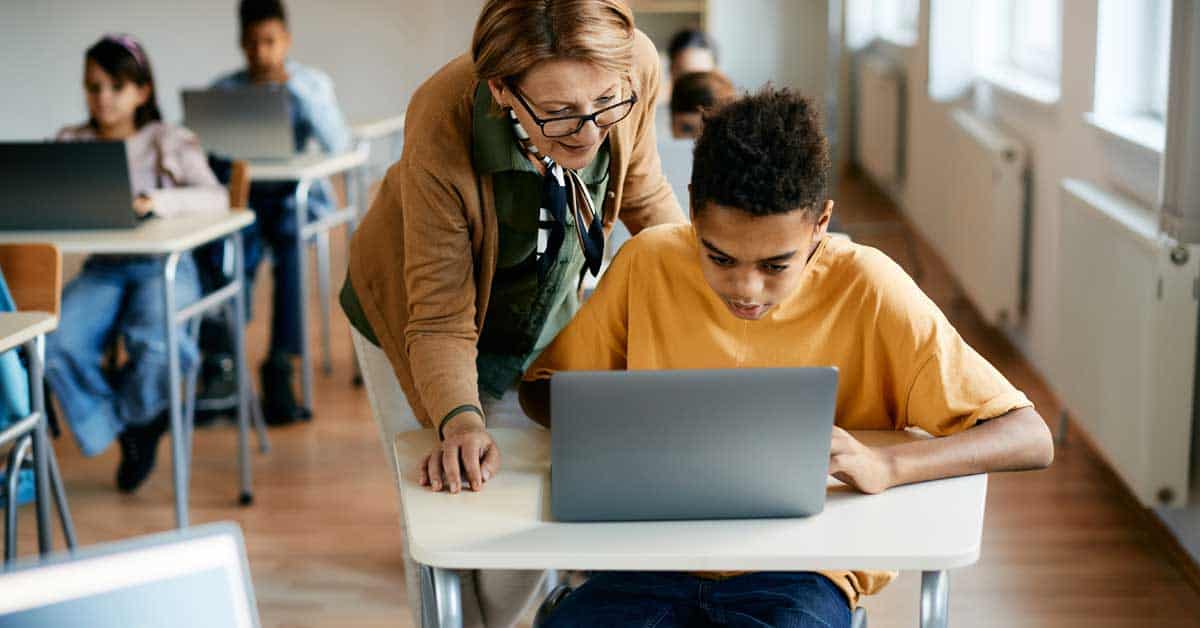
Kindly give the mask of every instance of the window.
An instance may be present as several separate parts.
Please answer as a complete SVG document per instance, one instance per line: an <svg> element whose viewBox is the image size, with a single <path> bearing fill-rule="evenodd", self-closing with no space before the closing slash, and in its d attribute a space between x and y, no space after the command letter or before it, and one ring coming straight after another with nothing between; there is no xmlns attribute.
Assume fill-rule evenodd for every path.
<svg viewBox="0 0 1200 628"><path fill-rule="evenodd" d="M873 0L871 7L873 29L876 34L895 43L908 46L914 45L917 41L919 36L919 21L920 0Z"/></svg>
<svg viewBox="0 0 1200 628"><path fill-rule="evenodd" d="M1143 41L1141 48L1149 57L1145 62L1145 76L1150 84L1142 86L1147 96L1144 111L1145 115L1165 122L1169 77L1171 26L1171 0L1152 0L1154 5L1149 12L1150 24L1146 24L1141 30L1146 36L1150 37L1150 41Z"/></svg>
<svg viewBox="0 0 1200 628"><path fill-rule="evenodd" d="M1008 8L1008 36L1006 61L1011 67L1034 77L1055 83L1059 82L1060 72L1061 5L1059 0L1010 0Z"/></svg>

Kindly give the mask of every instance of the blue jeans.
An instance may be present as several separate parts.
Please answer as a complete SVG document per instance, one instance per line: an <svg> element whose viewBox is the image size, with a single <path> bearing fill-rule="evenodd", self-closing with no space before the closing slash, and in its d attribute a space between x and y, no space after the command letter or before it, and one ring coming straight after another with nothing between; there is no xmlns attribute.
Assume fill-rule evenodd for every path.
<svg viewBox="0 0 1200 628"><path fill-rule="evenodd" d="M54 392L82 452L88 456L100 455L128 425L145 425L169 407L168 358L163 320L165 303L161 261L157 258L96 256L88 259L80 275L69 283L63 291L59 327L46 338L45 378ZM199 299L200 289L196 269L190 254L181 256L176 275L176 307L183 307ZM118 335L122 338L128 359L115 376L106 373L101 364L107 350ZM194 341L181 326L179 354L182 373L194 368L199 356Z"/></svg>
<svg viewBox="0 0 1200 628"><path fill-rule="evenodd" d="M824 576L814 573L790 573L758 572L721 580L707 580L686 573L666 572L600 572L591 576L586 583L563 599L545 623L546 628L629 627L660 628L713 626L800 628L850 628L851 610L843 592Z"/></svg>

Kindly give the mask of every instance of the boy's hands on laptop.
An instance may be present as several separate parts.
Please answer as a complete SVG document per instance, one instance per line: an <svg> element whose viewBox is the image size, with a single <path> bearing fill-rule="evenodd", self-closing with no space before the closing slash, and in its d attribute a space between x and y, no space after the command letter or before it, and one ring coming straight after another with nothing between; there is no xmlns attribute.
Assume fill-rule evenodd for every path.
<svg viewBox="0 0 1200 628"><path fill-rule="evenodd" d="M829 474L860 492L871 494L879 493L893 486L893 466L889 458L879 450L870 447L864 444L842 428L833 426L829 466Z"/></svg>
<svg viewBox="0 0 1200 628"><path fill-rule="evenodd" d="M486 430L481 417L468 413L447 423L443 431L444 439L422 461L420 472L420 485L429 487L434 491L447 490L452 493L458 493L464 485L477 492L500 470L500 452L493 438Z"/></svg>

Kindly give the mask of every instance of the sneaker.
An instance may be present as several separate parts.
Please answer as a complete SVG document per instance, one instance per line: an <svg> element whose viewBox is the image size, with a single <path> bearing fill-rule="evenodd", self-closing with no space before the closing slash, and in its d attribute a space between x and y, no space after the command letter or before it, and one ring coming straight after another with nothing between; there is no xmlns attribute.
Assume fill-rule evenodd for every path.
<svg viewBox="0 0 1200 628"><path fill-rule="evenodd" d="M262 405L265 421L268 425L277 426L289 425L298 421L311 419L311 411L298 404L292 388L293 373L292 358L289 354L278 353L270 356L262 365L260 371L262 387Z"/></svg>
<svg viewBox="0 0 1200 628"><path fill-rule="evenodd" d="M121 460L116 473L116 485L121 492L131 493L143 484L155 466L158 442L168 428L169 422L167 413L162 413L148 424L128 426L118 437L121 450Z"/></svg>

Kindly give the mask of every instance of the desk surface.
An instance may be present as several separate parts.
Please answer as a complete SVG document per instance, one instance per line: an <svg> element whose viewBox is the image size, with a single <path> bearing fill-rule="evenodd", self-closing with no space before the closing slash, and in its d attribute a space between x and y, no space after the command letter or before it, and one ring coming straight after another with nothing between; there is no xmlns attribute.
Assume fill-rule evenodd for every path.
<svg viewBox="0 0 1200 628"><path fill-rule="evenodd" d="M290 160L271 161L253 160L248 161L249 177L254 182L310 180L324 178L359 167L367 161L368 154L365 150L354 149L333 155L317 153L301 154Z"/></svg>
<svg viewBox="0 0 1200 628"><path fill-rule="evenodd" d="M538 429L492 429L502 453L502 471L479 493L434 493L416 483L416 465L436 440L431 429L398 434L395 444L409 548L415 561L434 567L490 569L765 570L857 569L865 570L943 570L972 564L979 556L987 483L985 474L894 488L879 495L862 495L832 479L824 513L803 519L604 523L557 523L550 518L549 432ZM914 438L901 432L855 433L868 443L893 442Z"/></svg>
<svg viewBox="0 0 1200 628"><path fill-rule="evenodd" d="M0 317L0 353L4 353L11 349L21 345L39 335L49 333L57 327L57 318L50 313L42 312L1 312Z"/></svg>
<svg viewBox="0 0 1200 628"><path fill-rule="evenodd" d="M149 219L132 229L93 230L9 231L0 231L0 243L44 242L54 244L64 253L135 254L157 254L161 255L188 250L236 231L254 222L255 217L252 211L235 210L216 215L198 216L187 216L165 219Z"/></svg>
<svg viewBox="0 0 1200 628"><path fill-rule="evenodd" d="M381 138L403 130L406 115L402 113L396 115L358 122L352 125L351 130L355 140L369 141Z"/></svg>

